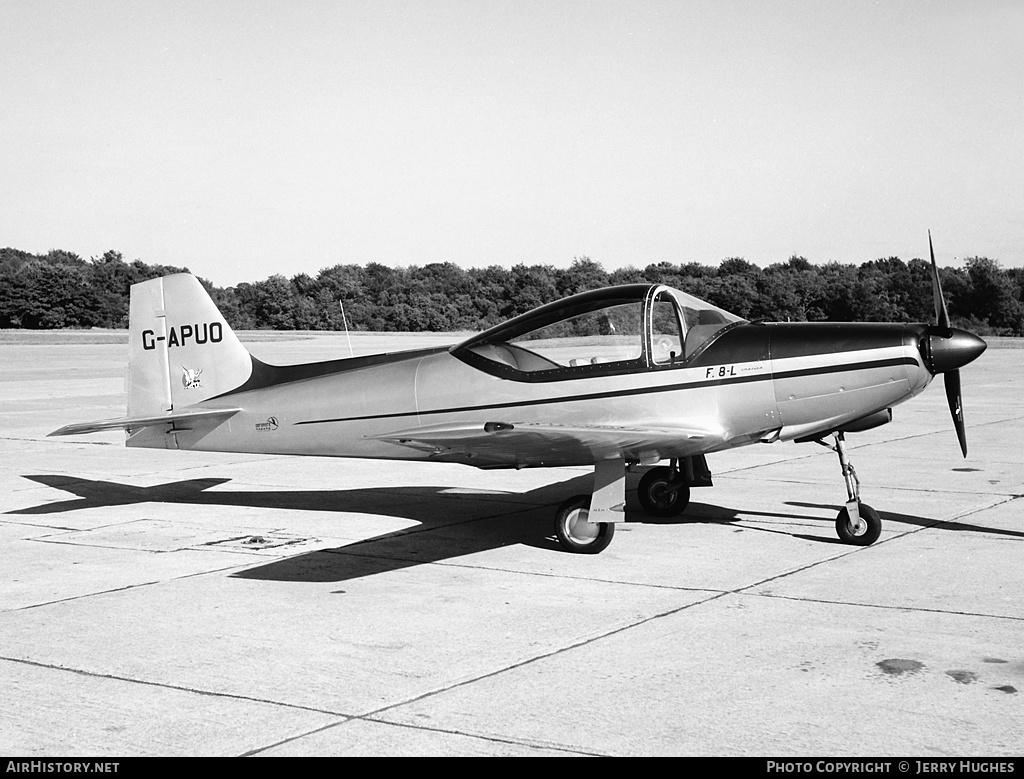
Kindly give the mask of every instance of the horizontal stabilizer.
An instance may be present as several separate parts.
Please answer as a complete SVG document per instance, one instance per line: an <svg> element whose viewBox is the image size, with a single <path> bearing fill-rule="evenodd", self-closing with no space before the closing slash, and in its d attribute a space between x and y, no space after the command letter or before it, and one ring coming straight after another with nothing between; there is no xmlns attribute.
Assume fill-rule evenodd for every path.
<svg viewBox="0 0 1024 779"><path fill-rule="evenodd" d="M239 412L239 408L214 409L210 408L198 408L150 416L128 417L67 425L49 434L49 436L79 435L114 429L121 429L131 432L142 428L180 422L214 420L225 419Z"/></svg>

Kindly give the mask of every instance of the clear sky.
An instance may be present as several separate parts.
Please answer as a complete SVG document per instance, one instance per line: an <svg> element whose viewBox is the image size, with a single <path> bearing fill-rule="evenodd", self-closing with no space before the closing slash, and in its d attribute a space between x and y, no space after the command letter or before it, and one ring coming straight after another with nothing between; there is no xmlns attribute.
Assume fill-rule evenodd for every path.
<svg viewBox="0 0 1024 779"><path fill-rule="evenodd" d="M715 263L734 255L765 266L798 253L815 262L925 257L930 227L940 262L955 265L974 255L996 258L1006 267L1024 265L1024 3L1019 0L787 0L453 1L269 0L258 2L167 0L0 0L0 245L41 253L59 247L89 258L115 248L129 260L182 265L220 285L370 261L396 266L451 261L468 268L523 263L565 266L585 254L610 269L659 261Z"/></svg>

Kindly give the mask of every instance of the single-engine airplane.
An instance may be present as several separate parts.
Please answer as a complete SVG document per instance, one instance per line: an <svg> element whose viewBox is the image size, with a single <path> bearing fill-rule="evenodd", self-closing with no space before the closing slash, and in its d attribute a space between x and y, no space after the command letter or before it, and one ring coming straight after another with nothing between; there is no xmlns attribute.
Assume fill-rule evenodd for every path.
<svg viewBox="0 0 1024 779"><path fill-rule="evenodd" d="M676 289L658 284L631 284L581 293L537 308L452 346L294 365L269 365L249 355L196 278L185 273L134 284L130 295L128 413L125 418L68 425L50 435L71 435L123 428L130 447L434 461L472 465L483 469L593 465L593 493L568 498L556 512L555 532L563 549L584 553L601 552L612 539L616 523L625 520L625 470L637 465L654 466L639 480L638 499L646 512L663 517L683 513L692 487L712 485L705 455L753 443L835 441L848 498L835 523L840 540L865 547L879 538L880 514L860 500L860 485L845 449L845 435L890 422L892 407L920 393L941 372L963 456L967 454L958 370L984 352L986 342L967 331L951 328L929 235L936 324L749 322Z"/></svg>

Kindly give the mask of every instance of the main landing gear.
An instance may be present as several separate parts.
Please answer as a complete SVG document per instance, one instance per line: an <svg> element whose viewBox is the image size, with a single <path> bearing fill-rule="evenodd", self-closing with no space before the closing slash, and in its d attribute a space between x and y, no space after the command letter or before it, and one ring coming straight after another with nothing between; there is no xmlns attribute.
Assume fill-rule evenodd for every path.
<svg viewBox="0 0 1024 779"><path fill-rule="evenodd" d="M612 540L616 524L625 520L625 482L626 464L623 459L616 458L596 463L593 495L577 495L567 500L560 506L555 518L555 534L561 546L566 550L576 553L595 554L604 550ZM681 515L689 503L691 486L711 486L711 474L702 455L692 457L672 459L670 465L652 468L641 479L638 486L638 497L641 505L648 514L659 517L671 517Z"/></svg>
<svg viewBox="0 0 1024 779"><path fill-rule="evenodd" d="M625 462L621 457L595 462L593 493L589 496L577 495L563 502L556 514L555 527L556 538L565 550L576 553L595 554L606 548L614 536L615 524L625 520Z"/></svg>
<svg viewBox="0 0 1024 779"><path fill-rule="evenodd" d="M881 518L876 510L860 501L859 482L855 470L846 453L844 432L834 433L835 446L831 447L838 455L848 494L848 500L845 507L839 513L836 520L836 531L839 539L845 543L862 546L868 546L877 540L881 531ZM817 441L822 445L830 446L823 441Z"/></svg>
<svg viewBox="0 0 1024 779"><path fill-rule="evenodd" d="M685 511L690 499L689 482L681 467L679 459L672 459L670 466L660 466L651 469L642 477L638 485L637 494L638 499L645 512L655 517L668 517L679 516Z"/></svg>
<svg viewBox="0 0 1024 779"><path fill-rule="evenodd" d="M609 544L614 536L615 524L610 522L589 522L590 496L574 496L563 503L556 514L555 527L556 536L562 547L568 551L585 554L595 554L604 550Z"/></svg>
<svg viewBox="0 0 1024 779"><path fill-rule="evenodd" d="M595 463L594 494L573 496L561 504L555 518L555 534L560 544L565 550L576 553L595 554L604 550L613 538L616 524L625 520L625 463L623 459L616 458ZM671 517L681 515L689 503L691 486L711 486L711 475L703 458L672 459L670 465L652 468L640 480L637 492L639 501L646 513L657 517ZM848 493L848 500L836 519L836 533L843 543L867 547L879 538L882 525L878 511L860 501L859 480L846 452L844 432L834 433L835 445L831 445L822 440L816 442L837 452Z"/></svg>

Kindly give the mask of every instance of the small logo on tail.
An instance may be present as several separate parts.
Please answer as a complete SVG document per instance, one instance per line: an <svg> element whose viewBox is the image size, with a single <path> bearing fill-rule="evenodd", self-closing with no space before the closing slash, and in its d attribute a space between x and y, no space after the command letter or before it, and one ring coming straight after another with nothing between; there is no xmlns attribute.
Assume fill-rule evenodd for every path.
<svg viewBox="0 0 1024 779"><path fill-rule="evenodd" d="M191 369L182 366L183 373L181 378L182 384L185 389L196 389L202 387L200 376L203 371L201 368Z"/></svg>

